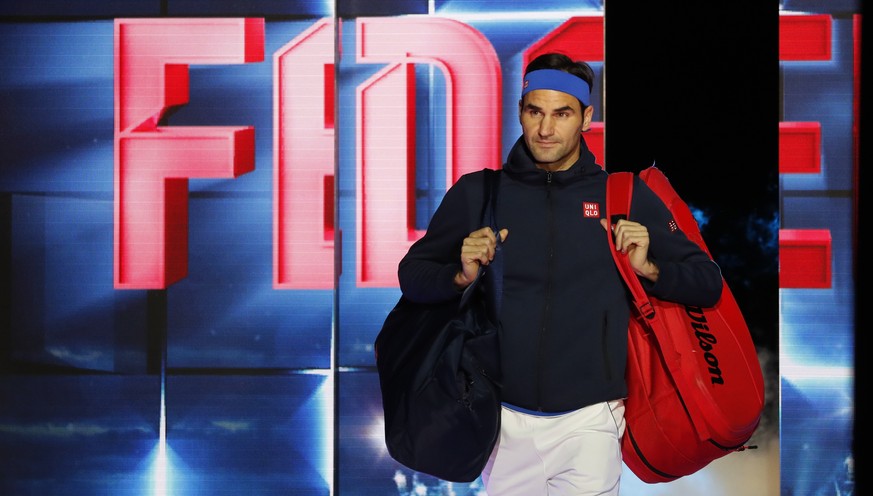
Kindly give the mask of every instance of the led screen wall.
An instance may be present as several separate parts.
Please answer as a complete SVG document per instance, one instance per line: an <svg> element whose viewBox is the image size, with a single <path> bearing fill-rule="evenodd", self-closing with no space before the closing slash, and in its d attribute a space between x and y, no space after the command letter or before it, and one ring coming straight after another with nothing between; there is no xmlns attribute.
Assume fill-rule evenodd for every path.
<svg viewBox="0 0 873 496"><path fill-rule="evenodd" d="M532 9L528 3L475 1L135 1L111 4L82 0L70 2L7 2L0 8L2 128L0 132L0 221L4 228L0 340L0 494L292 494L297 495L484 494L479 482L452 485L408 470L389 459L382 440L380 399L373 360L372 340L397 297L396 262L423 230L445 191L462 173L500 165L517 135L518 84L525 62L542 51L559 50L590 62L596 72L594 129L584 137L600 162L611 170L639 170L655 159L698 213L703 232L746 312L768 376L768 410L755 440L760 449L730 455L691 477L666 485L646 486L626 470L621 494L779 494L821 494L845 480L842 463L851 452L852 319L851 240L853 142L854 5L795 5L778 20L778 5L753 10L772 19L769 34L746 36L744 50L755 40L785 41L785 27L815 21L797 37L830 47L827 58L806 58L807 44L790 60L773 45L763 73L757 57L746 78L762 73L758 98L772 98L773 110L750 110L750 118L768 121L773 133L754 142L760 160L743 160L763 173L742 206L730 206L735 197L710 184L715 169L679 152L731 137L696 129L712 116L689 97L714 98L733 86L698 62L697 81L686 68L705 50L674 51L684 30L670 3L637 11L597 2L560 1ZM659 56L683 77L651 78L653 61L618 41L641 37L668 43ZM794 268L777 276L777 242L800 250ZM643 91L659 92L673 113L653 119ZM703 45L731 61L743 58L712 35ZM816 310L821 303L847 310L838 317ZM673 39L639 19L672 26ZM707 27L713 34L730 31L721 24ZM811 93L827 111L808 105ZM735 6L727 18L743 21ZM796 130L800 144L785 141Z"/></svg>
<svg viewBox="0 0 873 496"><path fill-rule="evenodd" d="M858 190L859 100L861 18L854 2L786 2L780 21L780 87L779 160L781 204L780 257L780 338L782 487L785 494L855 494L855 464L853 451L854 389L854 325Z"/></svg>

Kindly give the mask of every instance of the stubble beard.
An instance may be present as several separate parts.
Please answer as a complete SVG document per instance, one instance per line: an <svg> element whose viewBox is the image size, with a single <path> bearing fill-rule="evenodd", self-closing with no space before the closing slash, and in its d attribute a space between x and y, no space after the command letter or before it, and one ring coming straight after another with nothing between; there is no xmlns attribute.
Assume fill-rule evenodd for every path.
<svg viewBox="0 0 873 496"><path fill-rule="evenodd" d="M558 148L541 149L535 145L529 147L535 162L540 168L556 170L551 166L557 166L560 168L571 165L571 163L566 163L568 159L573 153L572 149L569 150L562 146Z"/></svg>

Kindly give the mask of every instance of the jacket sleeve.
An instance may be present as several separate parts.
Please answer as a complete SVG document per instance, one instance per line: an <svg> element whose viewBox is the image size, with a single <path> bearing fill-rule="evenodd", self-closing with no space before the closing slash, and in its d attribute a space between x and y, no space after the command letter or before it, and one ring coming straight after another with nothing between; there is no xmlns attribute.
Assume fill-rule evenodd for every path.
<svg viewBox="0 0 873 496"><path fill-rule="evenodd" d="M453 283L454 277L461 267L460 262L461 247L464 239L473 231L479 228L477 217L481 207L473 208L482 201L482 173L471 173L461 177L446 193L430 221L424 236L413 244L398 264L398 278L403 295L413 301L424 303L443 302L460 296Z"/></svg>
<svg viewBox="0 0 873 496"><path fill-rule="evenodd" d="M683 232L674 226L673 217L669 210L656 194L637 176L635 180L630 219L640 223L646 227L650 236L649 258L660 268L657 282L653 283L647 279L641 278L644 287L649 294L658 298L683 304L710 307L715 305L720 298L723 286L723 279L719 267L703 249L687 238Z"/></svg>

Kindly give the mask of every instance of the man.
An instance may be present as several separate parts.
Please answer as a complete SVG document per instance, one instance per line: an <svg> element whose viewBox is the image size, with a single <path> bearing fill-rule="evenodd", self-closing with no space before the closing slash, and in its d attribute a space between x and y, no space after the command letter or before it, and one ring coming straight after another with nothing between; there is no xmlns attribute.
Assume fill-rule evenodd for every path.
<svg viewBox="0 0 873 496"><path fill-rule="evenodd" d="M609 250L616 249L627 253L647 292L660 298L699 306L713 306L721 295L721 271L705 252L674 228L669 210L641 180L635 179L630 220L619 220L614 231L614 245L609 245L604 216L607 173L595 161L581 134L590 129L593 112L589 96L594 74L589 66L560 54L544 54L527 66L518 111L523 134L513 147L503 167L497 207L498 233L478 225L482 198L483 172L464 175L447 192L422 238L412 246L399 265L400 288L408 298L428 303L452 299L475 279L479 266L492 261L498 241L502 243L504 275L500 323L502 390L501 434L482 475L489 496L520 495L618 495L622 467L620 441L624 431L625 368L630 307L625 288Z"/></svg>

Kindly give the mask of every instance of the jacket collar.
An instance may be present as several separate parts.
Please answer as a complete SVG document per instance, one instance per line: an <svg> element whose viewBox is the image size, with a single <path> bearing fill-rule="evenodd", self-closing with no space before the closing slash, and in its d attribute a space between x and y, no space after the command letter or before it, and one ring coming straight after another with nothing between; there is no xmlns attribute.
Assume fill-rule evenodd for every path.
<svg viewBox="0 0 873 496"><path fill-rule="evenodd" d="M522 137L518 138L508 154L507 160L503 167L504 171L521 180L528 182L544 183L547 172L537 167ZM572 182L586 176L600 173L604 170L600 165L596 164L594 155L589 150L583 136L581 142L579 159L568 169L552 173L552 180L561 183Z"/></svg>

